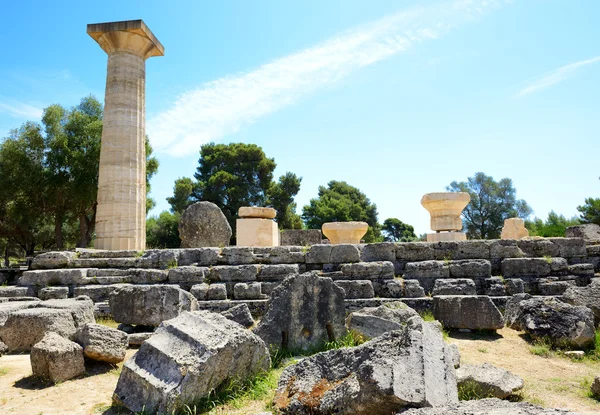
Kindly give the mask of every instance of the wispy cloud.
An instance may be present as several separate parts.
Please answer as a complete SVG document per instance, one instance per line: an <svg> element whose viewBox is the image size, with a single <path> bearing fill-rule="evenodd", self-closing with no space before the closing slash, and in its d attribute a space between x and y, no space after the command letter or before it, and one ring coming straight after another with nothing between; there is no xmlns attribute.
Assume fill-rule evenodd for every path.
<svg viewBox="0 0 600 415"><path fill-rule="evenodd" d="M39 120L42 116L43 110L40 108L26 104L21 102L13 101L9 101L7 102L0 102L0 113L5 113L15 118L27 120Z"/></svg>
<svg viewBox="0 0 600 415"><path fill-rule="evenodd" d="M585 66L600 62L600 56L598 56L593 58L572 63L561 67L552 71L548 72L538 79L534 81L514 95L515 98L520 98L550 87L567 79L575 74L577 70Z"/></svg>
<svg viewBox="0 0 600 415"><path fill-rule="evenodd" d="M179 96L172 107L148 119L148 132L154 148L175 156L180 156L197 152L201 144L219 139L240 129L264 116L290 105L315 91L342 79L358 69L375 63L406 50L418 43L439 37L451 29L480 15L503 1L485 0L457 0L428 7L424 7L407 10L358 27L309 48L273 61L249 72L226 77L209 82Z"/></svg>

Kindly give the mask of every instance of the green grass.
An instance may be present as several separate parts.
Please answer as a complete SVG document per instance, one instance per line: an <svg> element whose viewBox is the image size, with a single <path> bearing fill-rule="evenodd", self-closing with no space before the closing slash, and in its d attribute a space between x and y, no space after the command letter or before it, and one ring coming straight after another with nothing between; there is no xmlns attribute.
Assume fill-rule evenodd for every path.
<svg viewBox="0 0 600 415"><path fill-rule="evenodd" d="M487 353L488 351L488 349L486 348L480 348L477 350L481 353Z"/></svg>
<svg viewBox="0 0 600 415"><path fill-rule="evenodd" d="M488 394L483 393L477 383L473 381L467 381L458 385L458 396L459 400L477 400L481 399L495 397L490 393L486 393Z"/></svg>
<svg viewBox="0 0 600 415"><path fill-rule="evenodd" d="M0 368L0 376L3 376L9 373L9 370L7 368L1 367Z"/></svg>
<svg viewBox="0 0 600 415"><path fill-rule="evenodd" d="M427 310L419 313L421 317L425 322L429 322L434 321L436 320L434 316L432 311L428 310Z"/></svg>
<svg viewBox="0 0 600 415"><path fill-rule="evenodd" d="M118 323L111 318L109 317L99 317L97 318L96 319L96 323L99 324L112 328L116 329L118 327L119 323Z"/></svg>
<svg viewBox="0 0 600 415"><path fill-rule="evenodd" d="M552 347L549 341L545 340L537 340L533 342L530 348L530 352L535 355L538 356L547 358L552 356Z"/></svg>

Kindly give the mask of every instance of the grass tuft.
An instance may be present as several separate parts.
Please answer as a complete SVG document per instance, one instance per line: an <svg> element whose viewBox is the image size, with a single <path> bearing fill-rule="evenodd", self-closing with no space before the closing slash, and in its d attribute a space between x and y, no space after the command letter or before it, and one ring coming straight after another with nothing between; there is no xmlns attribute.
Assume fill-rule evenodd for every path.
<svg viewBox="0 0 600 415"><path fill-rule="evenodd" d="M552 348L550 342L544 339L545 340L535 340L530 348L531 353L537 356L548 358L552 356Z"/></svg>

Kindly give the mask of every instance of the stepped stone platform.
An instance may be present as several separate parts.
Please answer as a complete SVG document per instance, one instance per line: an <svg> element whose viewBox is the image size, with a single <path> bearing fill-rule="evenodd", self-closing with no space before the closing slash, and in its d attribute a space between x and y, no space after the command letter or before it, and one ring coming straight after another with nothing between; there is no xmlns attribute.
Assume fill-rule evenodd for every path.
<svg viewBox="0 0 600 415"><path fill-rule="evenodd" d="M245 302L256 317L263 313L269 293L288 276L314 270L321 271L323 276L329 276L346 291L345 304L348 311L400 299L417 310L432 309L432 297L437 280L444 279L444 294L451 294L455 285L459 291L465 279L474 281L476 295L488 295L501 310L509 296L522 292L538 295L561 296L570 286L587 286L600 268L600 244L587 245L582 238L545 238L524 240L471 240L467 241L321 245L314 245L309 248L296 246L203 248L130 251L81 250L44 253L34 258L30 270L23 272L15 286L0 287L0 297L18 298L45 296L50 291L71 297L85 295L95 301L97 314L105 315L110 311L106 303L111 292L124 284L175 284L196 296L200 309L221 311Z"/></svg>

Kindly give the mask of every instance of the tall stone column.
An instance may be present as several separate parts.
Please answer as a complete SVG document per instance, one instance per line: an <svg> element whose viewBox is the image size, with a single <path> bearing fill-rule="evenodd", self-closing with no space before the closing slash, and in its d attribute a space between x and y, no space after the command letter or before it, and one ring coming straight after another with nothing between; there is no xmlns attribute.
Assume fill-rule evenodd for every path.
<svg viewBox="0 0 600 415"><path fill-rule="evenodd" d="M108 55L108 60L99 173L96 221L96 235L95 248L110 250L145 250L146 232L146 179L145 128L145 60L151 56L164 56L164 48L147 27L142 20L88 24L87 32Z"/></svg>

